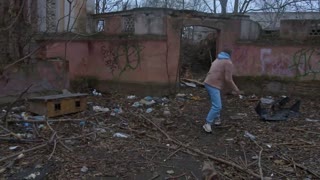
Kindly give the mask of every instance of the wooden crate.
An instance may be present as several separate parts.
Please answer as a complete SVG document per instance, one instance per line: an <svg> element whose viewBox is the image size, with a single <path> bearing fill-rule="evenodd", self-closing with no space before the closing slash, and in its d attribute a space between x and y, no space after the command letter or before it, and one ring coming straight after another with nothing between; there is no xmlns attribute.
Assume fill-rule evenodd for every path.
<svg viewBox="0 0 320 180"><path fill-rule="evenodd" d="M29 101L28 110L33 113L41 115L44 115L48 117L52 117L79 112L86 110L87 106L87 94L82 94L79 93L75 94L63 94L46 96L30 98Z"/></svg>

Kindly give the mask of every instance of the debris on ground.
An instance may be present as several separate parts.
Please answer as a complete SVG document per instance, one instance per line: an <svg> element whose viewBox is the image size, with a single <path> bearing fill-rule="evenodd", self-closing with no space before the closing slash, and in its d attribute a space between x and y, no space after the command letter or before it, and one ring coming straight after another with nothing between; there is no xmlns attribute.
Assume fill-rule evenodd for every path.
<svg viewBox="0 0 320 180"><path fill-rule="evenodd" d="M173 95L160 97L152 96L141 96L111 92L107 93L95 92L88 96L88 106L84 111L52 117L30 113L27 109L28 102L22 101L10 106L4 104L1 108L0 117L6 116L6 121L0 124L0 179L93 179L97 178L130 179L200 179L204 177L216 177L222 179L295 179L320 179L320 169L318 160L320 143L319 123L320 115L318 110L320 107L316 99L304 97L302 106L298 100L291 105L287 97L245 96L241 99L236 96L227 96L223 98L225 109L221 112L221 117L224 121L224 126L213 127L213 134L205 134L201 128L210 106L206 90L202 88L182 88L180 92ZM280 112L293 112L299 112L299 116L284 116L290 121L279 121L277 124L259 120L263 116L267 121L270 117L276 118ZM261 98L273 99L273 103L268 102ZM256 108L259 100L260 109Z"/></svg>
<svg viewBox="0 0 320 180"><path fill-rule="evenodd" d="M290 100L290 98L285 96L286 97L282 97L279 99L274 101L273 99L263 99L259 102L255 108L256 113L259 115L262 120L275 121L282 121L286 120L291 117L295 117L299 115L300 104L300 100L297 100L294 104L289 107L285 107Z"/></svg>

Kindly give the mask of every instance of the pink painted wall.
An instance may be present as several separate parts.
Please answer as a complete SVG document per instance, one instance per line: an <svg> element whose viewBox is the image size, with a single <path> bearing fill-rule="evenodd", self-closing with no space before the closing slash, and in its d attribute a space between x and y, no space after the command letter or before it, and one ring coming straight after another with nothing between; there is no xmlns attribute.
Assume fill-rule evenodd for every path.
<svg viewBox="0 0 320 180"><path fill-rule="evenodd" d="M69 77L71 80L81 76L94 76L102 80L117 80L125 82L150 83L170 84L175 83L177 79L180 54L180 29L177 29L173 24L172 20L169 17L166 21L166 28L167 36L147 36L137 37L133 40L126 40L123 38L108 40L98 40L74 41L66 43L63 41L57 41L46 46L46 58L57 57L64 58L69 61ZM108 23L109 29L106 29L108 35L121 32L119 30L121 21L118 21L119 17L111 18ZM126 53L126 48L128 49L128 53ZM128 60L126 55L126 54L128 54Z"/></svg>
<svg viewBox="0 0 320 180"><path fill-rule="evenodd" d="M59 57L64 58L69 61L69 77L71 80L81 76L94 76L102 80L115 80L125 82L148 83L160 83L164 84L168 83L172 84L176 82L179 73L180 45L181 28L185 25L203 25L219 29L219 37L217 41L218 52L225 48L229 48L233 50L232 58L235 65L235 75L242 76L251 76L264 75L294 77L300 77L303 79L319 79L319 76L314 76L309 72L319 70L319 54L310 50L311 46L303 46L299 47L295 46L263 46L252 43L246 44L237 43L240 36L241 19L220 19L203 21L198 18L166 16L164 19L165 35L128 36L120 35L122 28L121 16L112 16L106 18L106 24L104 34L109 35L114 35L112 39L99 40L73 41L66 43L63 41L57 41L47 45L46 52L46 57ZM308 57L308 62L302 61L302 57ZM298 53L299 58L294 58L295 53ZM298 52L303 49L306 51Z"/></svg>
<svg viewBox="0 0 320 180"><path fill-rule="evenodd" d="M177 62L172 63L174 53L172 56L169 49L168 61L167 58L167 43L163 40L150 40L120 41L113 40L115 41L86 41L72 42L67 45L66 58L69 62L69 69L70 79L73 79L79 76L95 76L101 80L118 80L128 82L147 82L168 83L168 72L169 74L170 82L175 80L177 68ZM47 46L47 57L65 57L65 42L56 42ZM126 54L126 48L128 48L128 60Z"/></svg>
<svg viewBox="0 0 320 180"><path fill-rule="evenodd" d="M234 48L232 59L235 65L235 71L236 75L243 76L253 76L264 75L286 77L296 77L302 80L309 80L320 79L320 48L312 46L288 46L290 45L282 46L264 46L252 44L250 45L239 45Z"/></svg>

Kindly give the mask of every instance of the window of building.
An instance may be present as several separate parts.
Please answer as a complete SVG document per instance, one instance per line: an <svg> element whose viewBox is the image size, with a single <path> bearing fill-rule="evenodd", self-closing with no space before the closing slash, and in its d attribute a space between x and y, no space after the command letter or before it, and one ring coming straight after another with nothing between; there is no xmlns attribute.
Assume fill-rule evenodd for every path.
<svg viewBox="0 0 320 180"><path fill-rule="evenodd" d="M310 36L320 36L320 24L318 21L317 23L313 23L311 26L309 33Z"/></svg>
<svg viewBox="0 0 320 180"><path fill-rule="evenodd" d="M105 30L105 21L103 20L98 20L97 25L97 32L100 32Z"/></svg>
<svg viewBox="0 0 320 180"><path fill-rule="evenodd" d="M134 33L135 29L134 22L134 18L131 16L124 16L123 15L122 20L123 25L122 32L129 33Z"/></svg>

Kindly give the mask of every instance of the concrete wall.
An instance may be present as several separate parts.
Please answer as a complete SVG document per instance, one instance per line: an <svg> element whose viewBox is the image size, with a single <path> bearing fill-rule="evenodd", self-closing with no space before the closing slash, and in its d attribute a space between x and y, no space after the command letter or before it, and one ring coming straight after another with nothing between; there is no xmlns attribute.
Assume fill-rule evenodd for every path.
<svg viewBox="0 0 320 180"><path fill-rule="evenodd" d="M319 50L315 47L310 45L298 46L293 46L288 43L280 46L253 43L259 36L260 26L245 17L210 17L206 18L181 14L183 15L170 14L164 15L164 11L157 11L153 14L148 11L139 12L133 11L108 14L104 15L94 16L94 21L105 20L105 26L101 39L97 39L66 41L56 41L46 46L46 58L57 57L66 59L69 63L69 78L72 80L80 76L95 76L101 80L114 80L122 82L147 83L175 84L179 74L180 47L181 29L185 26L203 26L216 29L218 33L217 46L217 51L227 48L234 50L232 57L235 65L235 75L244 76L248 75L253 76L264 75L288 77L298 77L304 79L319 79L318 73L320 69L319 64ZM240 39L250 43L245 44L238 43ZM129 26L125 22L129 20ZM152 21L153 17L157 20Z"/></svg>
<svg viewBox="0 0 320 180"><path fill-rule="evenodd" d="M320 50L319 46L305 45L299 46L295 46L285 45L279 46L265 45L265 46L254 44L237 44L239 45L232 50L234 50L232 58L235 66L235 74L241 76L256 76L265 75L272 76L285 77L298 78L304 80L320 80Z"/></svg>
<svg viewBox="0 0 320 180"><path fill-rule="evenodd" d="M32 92L59 90L69 87L68 72L68 65L64 61L60 60L52 59L54 60L42 61L38 61L34 63L30 64L24 64L11 68L10 71L6 71L4 75L0 77L0 97L19 94L30 85L34 84L28 92Z"/></svg>
<svg viewBox="0 0 320 180"><path fill-rule="evenodd" d="M259 23L263 29L274 30L279 30L280 28L280 21L285 20L296 20L315 19L319 19L319 12L251 12L246 14L249 15L252 20Z"/></svg>
<svg viewBox="0 0 320 180"><path fill-rule="evenodd" d="M66 57L69 61L70 80L83 76L94 76L102 80L119 80L125 82L135 82L139 83L148 82L167 83L168 81L166 55L167 49L165 40L135 40L129 41L112 40L108 41L82 41L69 43L67 46L67 55ZM58 56L63 57L65 56L64 52L65 44L64 42L57 42L48 46L47 57L53 57ZM174 69L176 72L176 67L171 68L172 64L168 63L169 69ZM168 59L172 60L170 53ZM170 71L168 72L174 74L175 72ZM171 77L170 81L175 81Z"/></svg>
<svg viewBox="0 0 320 180"><path fill-rule="evenodd" d="M281 22L280 33L280 37L284 39L301 40L305 40L309 39L320 38L320 20L282 20Z"/></svg>

